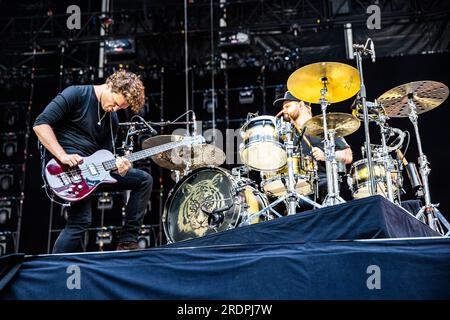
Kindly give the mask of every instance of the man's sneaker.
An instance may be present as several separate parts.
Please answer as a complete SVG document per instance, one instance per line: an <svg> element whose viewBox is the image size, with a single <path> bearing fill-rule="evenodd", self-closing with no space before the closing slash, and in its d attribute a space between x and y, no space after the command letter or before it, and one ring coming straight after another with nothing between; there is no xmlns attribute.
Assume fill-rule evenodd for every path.
<svg viewBox="0 0 450 320"><path fill-rule="evenodd" d="M117 246L116 250L118 251L123 250L133 250L140 249L138 243L134 242L120 242Z"/></svg>

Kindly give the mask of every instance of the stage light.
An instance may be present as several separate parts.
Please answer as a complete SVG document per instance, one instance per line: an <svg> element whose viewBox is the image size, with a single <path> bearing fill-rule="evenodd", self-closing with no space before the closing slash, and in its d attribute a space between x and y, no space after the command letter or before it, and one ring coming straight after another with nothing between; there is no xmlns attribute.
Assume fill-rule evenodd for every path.
<svg viewBox="0 0 450 320"><path fill-rule="evenodd" d="M208 113L212 113L213 111L213 109L217 109L218 103L217 99L217 95L218 94L214 93L214 104L210 92L205 92L203 96L203 109L207 111Z"/></svg>
<svg viewBox="0 0 450 320"><path fill-rule="evenodd" d="M4 225L10 219L11 215L11 208L5 207L0 207L0 225Z"/></svg>
<svg viewBox="0 0 450 320"><path fill-rule="evenodd" d="M221 32L221 34L219 40L219 47L223 48L227 47L231 47L246 46L250 44L250 36L248 33L242 32L233 32L229 33L225 32Z"/></svg>
<svg viewBox="0 0 450 320"><path fill-rule="evenodd" d="M96 239L96 244L97 244L101 247L106 244L111 244L113 239L112 230L109 228L103 227L101 228L97 228Z"/></svg>
<svg viewBox="0 0 450 320"><path fill-rule="evenodd" d="M0 256L4 255L6 254L7 242L7 233L3 232L0 232Z"/></svg>
<svg viewBox="0 0 450 320"><path fill-rule="evenodd" d="M135 43L133 39L129 39L128 38L124 39L110 40L105 42L105 53L108 54L112 55L125 54L135 53Z"/></svg>
<svg viewBox="0 0 450 320"><path fill-rule="evenodd" d="M244 88L244 90L239 91L239 100L240 104L250 104L254 103L254 94L253 90L248 88Z"/></svg>
<svg viewBox="0 0 450 320"><path fill-rule="evenodd" d="M111 194L105 192L98 198L97 205L97 209L102 210L111 210L113 207L114 202Z"/></svg>
<svg viewBox="0 0 450 320"><path fill-rule="evenodd" d="M8 141L3 143L3 153L6 157L7 158L11 158L16 154L18 146L17 141Z"/></svg>
<svg viewBox="0 0 450 320"><path fill-rule="evenodd" d="M138 244L141 249L149 248L151 245L151 226L148 226L142 225L139 231L138 240Z"/></svg>
<svg viewBox="0 0 450 320"><path fill-rule="evenodd" d="M1 191L6 192L10 191L11 188L13 184L13 180L14 180L13 174L0 174L0 187Z"/></svg>

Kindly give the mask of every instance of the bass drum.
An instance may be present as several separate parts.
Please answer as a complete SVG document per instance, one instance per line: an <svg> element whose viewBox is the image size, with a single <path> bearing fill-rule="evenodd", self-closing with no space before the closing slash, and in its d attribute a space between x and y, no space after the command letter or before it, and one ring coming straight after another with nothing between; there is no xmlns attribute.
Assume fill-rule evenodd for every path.
<svg viewBox="0 0 450 320"><path fill-rule="evenodd" d="M227 170L216 167L206 167L195 170L178 182L171 191L165 205L162 221L167 240L171 243L204 236L208 234L219 232L235 228L244 220L252 224L268 219L261 215L253 219L250 217L268 205L268 200L262 193L250 185L251 181L247 179L237 178L231 175ZM220 223L210 225L208 220L209 216L206 212L227 208L219 214L224 218Z"/></svg>

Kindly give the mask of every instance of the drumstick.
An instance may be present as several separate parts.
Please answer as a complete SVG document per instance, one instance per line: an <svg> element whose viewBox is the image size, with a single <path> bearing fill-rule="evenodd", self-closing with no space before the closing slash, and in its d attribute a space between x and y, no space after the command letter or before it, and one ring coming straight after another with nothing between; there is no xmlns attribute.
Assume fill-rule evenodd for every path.
<svg viewBox="0 0 450 320"><path fill-rule="evenodd" d="M310 149L312 150L313 147L311 143L307 137L306 137L303 133L302 138ZM299 133L300 134L302 134L302 130L298 125L292 118L289 114L289 119L290 117L291 121L294 125L296 129Z"/></svg>

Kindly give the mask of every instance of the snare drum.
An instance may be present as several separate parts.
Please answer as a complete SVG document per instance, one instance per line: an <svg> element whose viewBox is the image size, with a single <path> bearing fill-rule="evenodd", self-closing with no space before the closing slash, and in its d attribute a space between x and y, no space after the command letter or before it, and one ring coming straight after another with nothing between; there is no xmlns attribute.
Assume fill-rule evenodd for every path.
<svg viewBox="0 0 450 320"><path fill-rule="evenodd" d="M366 158L353 163L350 170L347 180L347 182L354 198L357 199L370 196L370 180L368 162ZM386 167L384 161L380 159L373 159L373 177L375 181L376 189L375 194L381 195L387 197ZM391 159L393 169L391 172L391 176L394 195L397 194L402 184L402 176L397 162Z"/></svg>
<svg viewBox="0 0 450 320"><path fill-rule="evenodd" d="M293 164L295 176L295 191L302 195L308 195L313 193L313 183L317 170L317 162L310 156L293 156ZM265 171L261 172L261 176L262 180L261 185L263 192L270 196L277 197L284 196L287 192L288 169L286 164L284 167L276 171Z"/></svg>
<svg viewBox="0 0 450 320"><path fill-rule="evenodd" d="M260 116L248 120L241 129L240 133L243 140L242 144L240 146L240 155L242 162L254 170L267 171L271 171L276 170L282 167L286 164L286 152L284 148L284 143L278 131L277 117L269 116Z"/></svg>

